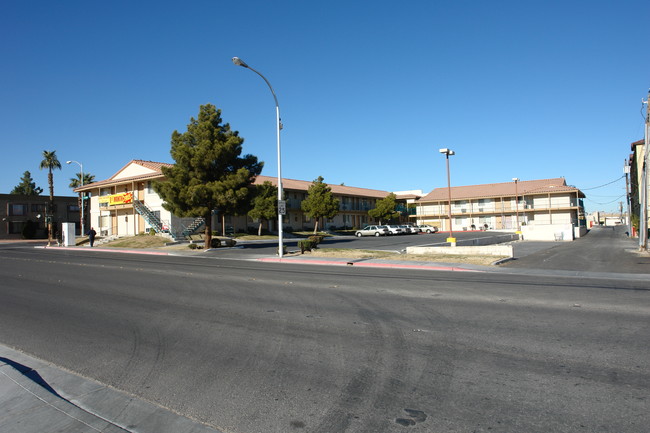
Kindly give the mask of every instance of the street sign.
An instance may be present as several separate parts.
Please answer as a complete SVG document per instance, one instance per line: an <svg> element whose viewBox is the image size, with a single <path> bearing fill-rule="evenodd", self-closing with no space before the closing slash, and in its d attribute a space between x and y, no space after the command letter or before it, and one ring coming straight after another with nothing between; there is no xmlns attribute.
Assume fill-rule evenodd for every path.
<svg viewBox="0 0 650 433"><path fill-rule="evenodd" d="M286 200L278 200L278 211L279 215L286 215Z"/></svg>

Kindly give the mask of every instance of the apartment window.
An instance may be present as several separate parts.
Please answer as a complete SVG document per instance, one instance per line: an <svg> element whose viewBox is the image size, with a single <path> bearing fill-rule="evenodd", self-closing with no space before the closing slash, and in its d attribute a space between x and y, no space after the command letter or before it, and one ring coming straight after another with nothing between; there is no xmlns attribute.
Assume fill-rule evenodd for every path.
<svg viewBox="0 0 650 433"><path fill-rule="evenodd" d="M34 213L44 213L45 211L45 204L31 204L31 212Z"/></svg>
<svg viewBox="0 0 650 433"><path fill-rule="evenodd" d="M25 223L21 222L8 222L8 233L13 234L17 234L22 233L23 228Z"/></svg>
<svg viewBox="0 0 650 433"><path fill-rule="evenodd" d="M9 215L12 216L23 216L27 215L28 208L28 204L9 204Z"/></svg>
<svg viewBox="0 0 650 433"><path fill-rule="evenodd" d="M153 185L151 181L148 181L147 184L147 193L149 194L153 194L155 192L153 188Z"/></svg>
<svg viewBox="0 0 650 433"><path fill-rule="evenodd" d="M69 213L72 212L79 212L80 210L79 206L77 205L67 205L67 210Z"/></svg>

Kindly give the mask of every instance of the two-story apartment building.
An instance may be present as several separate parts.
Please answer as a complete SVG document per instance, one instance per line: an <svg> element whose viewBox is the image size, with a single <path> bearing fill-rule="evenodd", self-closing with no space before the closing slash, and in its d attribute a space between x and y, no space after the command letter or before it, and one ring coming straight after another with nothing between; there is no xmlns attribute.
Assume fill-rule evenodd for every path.
<svg viewBox="0 0 650 433"><path fill-rule="evenodd" d="M416 214L411 216L419 224L428 224L437 226L444 231L452 230L457 231L483 228L517 230L523 226L538 225L572 225L576 227L585 226L583 199L585 195L577 188L567 185L564 178L533 180L502 183L451 187L451 221L449 221L449 189L445 187L435 189L417 201Z"/></svg>
<svg viewBox="0 0 650 433"><path fill-rule="evenodd" d="M171 164L139 160L132 160L110 178L77 188L75 192L85 192L90 194L90 224L101 236L122 235L133 235L145 232L151 228L169 233L177 237L184 232L188 233L200 229L203 224L201 218L179 218L162 207L163 202L152 186L152 181L165 180L160 168ZM340 201L340 212L335 218L322 222L322 227L360 227L366 224L376 222L366 214L370 209L374 208L377 200L386 197L390 192L340 185L329 185L333 194ZM301 204L313 182L289 179L283 179L283 188L287 206L287 215L283 221L284 227L288 231L313 229L314 222L307 217L301 209ZM223 220L217 211L213 216L212 226L216 230L221 230L222 224L237 230L257 227L257 223L246 216L225 215ZM259 175L254 183L262 184L265 180L277 185L277 178ZM277 231L277 221L269 221L268 231Z"/></svg>
<svg viewBox="0 0 650 433"><path fill-rule="evenodd" d="M332 219L323 222L322 226L326 228L335 227L339 228L344 227L350 228L357 227L362 227L367 224L375 223L376 221L368 216L368 211L374 208L377 200L384 198L390 193L386 191L339 185L328 184L333 194L339 201L340 211L338 215ZM301 209L301 202L306 198L308 190L313 182L289 179L283 179L283 188L287 205L287 217L284 223L287 227L293 230L304 230L313 229L314 221L308 218ZM265 176L258 176L255 181L255 185L268 181L277 186L277 178Z"/></svg>
<svg viewBox="0 0 650 433"><path fill-rule="evenodd" d="M80 225L80 210L78 204L78 198L73 196L54 196L53 207L49 210L49 196L30 196L11 194L0 194L0 239L22 239L23 229L29 220L35 227L34 238L47 238L47 217L52 219L55 240L63 222L75 223L78 230Z"/></svg>

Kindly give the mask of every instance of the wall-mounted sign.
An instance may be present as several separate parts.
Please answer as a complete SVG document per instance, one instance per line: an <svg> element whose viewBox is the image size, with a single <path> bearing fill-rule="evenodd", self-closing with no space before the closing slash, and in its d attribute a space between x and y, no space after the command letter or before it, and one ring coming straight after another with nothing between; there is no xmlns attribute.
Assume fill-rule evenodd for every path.
<svg viewBox="0 0 650 433"><path fill-rule="evenodd" d="M133 202L133 193L129 192L126 193L116 194L98 197L99 203L108 203L108 205L128 204Z"/></svg>

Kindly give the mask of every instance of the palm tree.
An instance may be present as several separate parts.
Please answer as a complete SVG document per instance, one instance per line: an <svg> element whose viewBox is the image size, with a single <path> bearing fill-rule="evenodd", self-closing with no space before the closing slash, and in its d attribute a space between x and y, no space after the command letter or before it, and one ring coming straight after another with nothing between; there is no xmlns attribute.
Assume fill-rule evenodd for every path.
<svg viewBox="0 0 650 433"><path fill-rule="evenodd" d="M48 221L48 247L51 243L52 239L52 217L54 196L53 169L60 169L62 168L61 164L56 156L56 151L43 151L43 159L40 164L39 169L48 169L49 199L49 207L48 212L49 216Z"/></svg>
<svg viewBox="0 0 650 433"><path fill-rule="evenodd" d="M70 182L69 187L72 189L82 186L87 185L94 182L95 176L91 174L87 173L83 173L83 181L81 181L81 173L77 173L75 178L70 178ZM79 209L82 209L81 215L83 215L83 219L86 220L87 213L85 212L86 204L84 200L82 200L82 194L80 191L79 195L78 202ZM85 221L82 220L81 225L82 230L85 226ZM84 237L85 232L80 234Z"/></svg>
<svg viewBox="0 0 650 433"><path fill-rule="evenodd" d="M91 174L87 173L83 173L83 182L81 182L81 173L77 173L75 178L70 178L70 182L69 187L73 189L83 185L87 185L94 182L94 180L95 176Z"/></svg>

